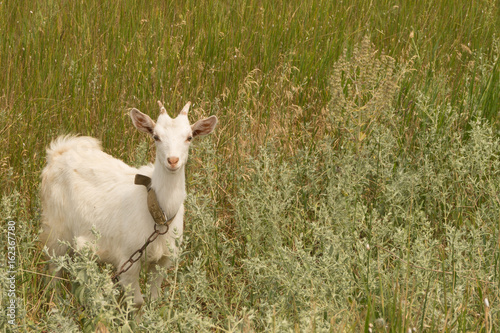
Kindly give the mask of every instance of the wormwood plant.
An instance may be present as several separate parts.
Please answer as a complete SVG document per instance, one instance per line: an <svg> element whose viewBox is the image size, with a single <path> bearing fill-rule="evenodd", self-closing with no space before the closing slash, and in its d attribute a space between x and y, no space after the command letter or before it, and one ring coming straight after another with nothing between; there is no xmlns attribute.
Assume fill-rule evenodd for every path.
<svg viewBox="0 0 500 333"><path fill-rule="evenodd" d="M79 250L73 249L73 254L50 259L59 267L57 268L66 270L64 276L69 277L70 291L63 286L69 282L65 279L56 285L51 292L54 298L43 324L50 330L63 330L67 332L93 332L101 330L112 332L170 332L178 330L204 332L209 330L214 325L208 319L201 315L196 305L198 298L193 298L194 292L188 288L190 292L186 294L186 286L198 286L205 289L208 282L199 279L205 275L200 271L200 261L195 259L189 266L186 272L178 275L178 262L174 264L174 269L168 272L159 272L168 278L169 284L165 291L164 300L146 304L140 310L133 307L133 296L126 296L130 290L121 291L120 287L114 284L110 278L111 274L111 267L104 267L98 263L98 258L95 253L95 244L90 244ZM144 291L149 294L149 284Z"/></svg>
<svg viewBox="0 0 500 333"><path fill-rule="evenodd" d="M392 92L385 96L379 90L376 96L389 100L375 101L370 93L364 110L374 111L352 127L363 132L368 128L369 135L338 150L334 133L326 137L314 148L298 150L293 158L276 163L277 149L273 144L262 148L257 159L248 159L243 168L247 173L240 178L240 192L233 202L235 223L242 248L241 269L249 284L240 291L248 296L241 302L253 310L252 325L259 330L278 331L298 329L306 331L355 331L373 324L377 331L406 331L415 327L420 331L431 331L450 327L462 330L477 330L483 327L496 327L497 312L484 309L484 299L497 299L497 260L499 204L497 200L500 144L490 124L482 120L470 121L470 131L457 131L456 112L452 107L430 105L422 94L416 103L417 113L426 115L426 125L422 131L416 131L414 150L402 149L400 127L403 120L394 116ZM331 118L344 122L346 128L359 118L336 118L335 109ZM372 68L365 59L365 67L358 66L356 76L363 77L364 68ZM384 105L384 112L371 120L379 110L369 105ZM230 262L230 257L221 256L218 262ZM484 316L484 320L476 320L477 316ZM478 255L470 253L473 247ZM392 72L394 78L401 74Z"/></svg>
<svg viewBox="0 0 500 333"><path fill-rule="evenodd" d="M132 299L128 297L121 299L119 289L115 287L110 278L111 273L109 269L104 269L98 265L98 258L95 253L95 244L90 244L79 250L73 249L74 254L58 257L51 259L57 266L58 270L64 269L70 278L71 290L69 294L56 297L57 306L48 312L47 324L54 329L58 327L59 323L64 323L77 332L80 326L84 332L93 332L98 324L114 330L118 328L125 332L133 332L135 324L130 315L133 310ZM67 308L75 307L79 313L79 322L72 322L68 318ZM62 284L56 284L52 292L57 295L64 289Z"/></svg>
<svg viewBox="0 0 500 333"><path fill-rule="evenodd" d="M331 123L328 127L332 130L338 130L341 137L353 143L359 149L366 137L370 135L374 122L385 122L391 117L387 114L391 109L391 104L398 91L398 81L404 72L396 71L396 65L394 59L379 52L370 41L369 37L365 36L360 44L355 45L350 55L346 48L342 55L333 65L333 73L330 78L329 84L331 97L328 107Z"/></svg>
<svg viewBox="0 0 500 333"><path fill-rule="evenodd" d="M241 268L248 282L246 298L243 302L256 311L252 321L257 330L282 331L297 329L308 331L349 331L373 323L386 323L378 331L404 331L414 327L422 331L454 327L474 331L483 326L496 327L497 311L489 312L489 317L479 323L475 318L485 313L484 298L496 301L498 276L497 260L499 205L496 194L499 190L498 167L499 140L493 136L491 127L481 122L473 122L469 139L453 136L438 143L436 136L422 133L421 142L426 148L421 158L394 153L398 148L397 133L379 124L373 124L371 137L360 152L349 150L339 151L324 142L321 149L305 152L293 163L273 166L274 148L262 149L259 160L250 162L253 172L251 183L257 186L244 188L235 202L235 220L242 230L237 233L244 235L245 253ZM458 162L467 164L466 169L453 166Z"/></svg>

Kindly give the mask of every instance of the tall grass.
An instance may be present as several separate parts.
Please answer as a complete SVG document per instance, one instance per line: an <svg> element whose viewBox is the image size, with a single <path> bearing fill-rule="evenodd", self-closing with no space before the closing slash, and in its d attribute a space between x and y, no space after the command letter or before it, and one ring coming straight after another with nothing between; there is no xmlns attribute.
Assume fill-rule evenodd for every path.
<svg viewBox="0 0 500 333"><path fill-rule="evenodd" d="M499 162L498 111L500 103L499 57L500 8L496 2L444 1L410 2L365 1L239 1L187 1L158 2L94 1L0 1L0 113L2 221L16 220L18 327L8 325L4 311L0 317L0 327L14 331L121 331L209 331L400 332L415 328L419 332L499 332ZM44 256L36 241L40 223L39 176L45 162L45 148L55 136L70 132L98 137L107 152L135 166L153 159L152 144L134 130L126 113L131 106L155 116L159 98L173 116L187 100L194 102L192 120L215 113L221 121L214 136L193 145L188 172L186 231L183 255L173 271L165 272L164 298L135 313L110 285L108 268L100 266L89 250L57 262L68 271L56 289L46 286ZM2 224L2 243L7 239L7 224ZM2 287L7 284L4 267L0 272ZM9 298L1 296L2 310Z"/></svg>

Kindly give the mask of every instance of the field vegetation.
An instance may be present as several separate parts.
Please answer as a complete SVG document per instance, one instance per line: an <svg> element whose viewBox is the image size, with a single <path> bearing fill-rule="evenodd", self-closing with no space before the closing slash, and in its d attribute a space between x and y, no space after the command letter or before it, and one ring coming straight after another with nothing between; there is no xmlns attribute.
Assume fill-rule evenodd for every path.
<svg viewBox="0 0 500 333"><path fill-rule="evenodd" d="M0 136L1 234L2 253L7 253L9 220L15 222L16 301L18 306L14 326L8 322L8 256L0 258L0 330L11 332L500 332L500 4L492 0L367 1L270 1L266 0L220 1L13 1L0 1ZM45 163L45 147L59 134L76 133L100 138L106 152L136 167L154 160L153 141L135 130L127 113L133 106L155 118L159 113L156 101L161 100L173 117L188 100L194 103L191 120L214 114L220 119L214 134L193 144L187 171L187 197L183 251L173 270L164 272L163 298L136 311L111 281L112 268L101 264L88 248L71 257L51 259L67 271L55 288L47 285L46 259L38 241L40 226L40 173ZM148 274L142 273L143 294L149 295Z"/></svg>

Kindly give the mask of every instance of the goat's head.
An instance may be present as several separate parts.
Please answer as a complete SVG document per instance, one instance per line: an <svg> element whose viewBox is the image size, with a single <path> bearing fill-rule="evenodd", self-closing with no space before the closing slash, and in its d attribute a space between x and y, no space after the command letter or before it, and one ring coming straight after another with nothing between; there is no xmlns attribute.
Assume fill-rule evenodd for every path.
<svg viewBox="0 0 500 333"><path fill-rule="evenodd" d="M160 101L158 101L160 108L160 114L156 123L147 115L134 108L129 112L134 125L137 129L150 135L155 140L157 151L157 159L168 171L175 172L183 167L187 161L189 147L192 139L200 135L205 135L211 133L215 127L217 122L217 117L213 116L200 120L192 125L189 124L188 113L191 103L189 102L185 105L177 117L173 119L167 114L166 110Z"/></svg>

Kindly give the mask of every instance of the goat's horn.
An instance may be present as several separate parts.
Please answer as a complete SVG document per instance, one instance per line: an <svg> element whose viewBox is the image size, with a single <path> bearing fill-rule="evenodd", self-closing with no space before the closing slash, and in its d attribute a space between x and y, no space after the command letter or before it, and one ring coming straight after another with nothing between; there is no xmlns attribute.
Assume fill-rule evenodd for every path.
<svg viewBox="0 0 500 333"><path fill-rule="evenodd" d="M161 114L165 113L165 114L167 113L166 110L161 101L158 101L158 104L160 108L160 112Z"/></svg>
<svg viewBox="0 0 500 333"><path fill-rule="evenodd" d="M185 115L187 116L189 109L191 105L191 102L188 102L183 108L180 113L181 115Z"/></svg>

